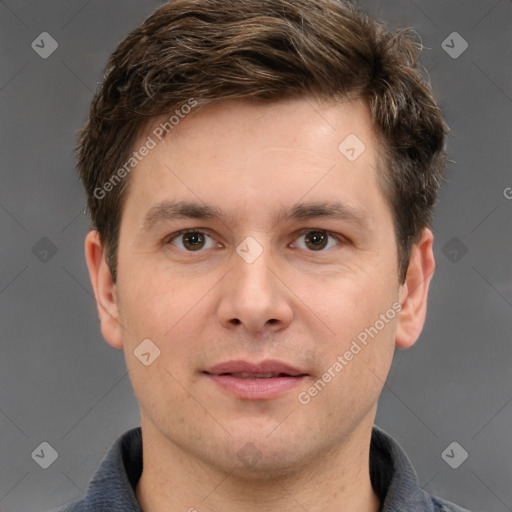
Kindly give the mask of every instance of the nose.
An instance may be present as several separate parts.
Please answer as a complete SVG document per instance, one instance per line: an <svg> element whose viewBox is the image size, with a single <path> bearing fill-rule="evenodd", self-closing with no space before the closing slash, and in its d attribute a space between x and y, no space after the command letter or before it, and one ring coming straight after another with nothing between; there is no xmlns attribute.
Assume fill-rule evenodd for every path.
<svg viewBox="0 0 512 512"><path fill-rule="evenodd" d="M273 259L271 250L262 246L263 252L253 261L247 260L237 254L233 254L233 268L222 281L220 293L221 297L217 313L222 326L231 329L235 328L245 330L247 334L255 335L278 331L286 328L291 322L293 317L292 300L293 295L285 281L279 267Z"/></svg>

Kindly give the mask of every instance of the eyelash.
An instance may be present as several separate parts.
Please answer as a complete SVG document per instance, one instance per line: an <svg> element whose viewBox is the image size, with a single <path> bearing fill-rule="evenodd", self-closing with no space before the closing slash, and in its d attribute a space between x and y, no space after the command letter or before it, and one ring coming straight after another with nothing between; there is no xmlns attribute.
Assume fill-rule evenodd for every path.
<svg viewBox="0 0 512 512"><path fill-rule="evenodd" d="M318 228L306 228L299 231L297 238L301 237L308 233L315 232L319 232L324 234L335 239L340 243L346 243L347 239L341 235L329 231L324 229ZM173 246L172 241L181 236L185 234L200 234L205 235L213 240L213 237L206 232L199 229L184 229L170 235L166 237L163 241L165 245L171 244ZM196 251L191 251L184 249L179 249L188 253L195 253L204 252L204 250L200 249ZM312 253L319 252L317 253L325 252L330 249L320 249L316 251L312 250L307 251Z"/></svg>

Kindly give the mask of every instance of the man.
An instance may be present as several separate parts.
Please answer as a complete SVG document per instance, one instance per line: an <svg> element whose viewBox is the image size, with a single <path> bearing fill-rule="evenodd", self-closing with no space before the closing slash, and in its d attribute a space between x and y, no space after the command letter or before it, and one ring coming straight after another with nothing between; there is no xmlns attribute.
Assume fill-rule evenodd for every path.
<svg viewBox="0 0 512 512"><path fill-rule="evenodd" d="M78 145L78 165L94 227L86 237L85 252L105 340L123 352L140 409L141 427L127 432L111 446L84 497L61 511L323 511L464 511L458 506L423 492L408 458L394 439L373 424L379 399L396 347L407 348L415 343L424 325L429 284L435 268L431 220L446 159L444 144L447 129L432 94L416 67L418 46L407 32L390 31L343 0L173 0L156 11L121 43L110 59L104 80L95 97Z"/></svg>

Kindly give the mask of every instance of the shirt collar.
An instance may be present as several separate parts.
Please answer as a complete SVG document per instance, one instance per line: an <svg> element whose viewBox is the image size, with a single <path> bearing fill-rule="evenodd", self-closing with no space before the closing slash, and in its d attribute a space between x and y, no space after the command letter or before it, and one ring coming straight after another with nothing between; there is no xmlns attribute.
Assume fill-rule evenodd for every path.
<svg viewBox="0 0 512 512"><path fill-rule="evenodd" d="M433 512L437 510L429 494L420 488L416 473L409 458L396 440L378 426L373 425L370 447L370 477L372 485L382 504L380 512L405 512L416 511Z"/></svg>

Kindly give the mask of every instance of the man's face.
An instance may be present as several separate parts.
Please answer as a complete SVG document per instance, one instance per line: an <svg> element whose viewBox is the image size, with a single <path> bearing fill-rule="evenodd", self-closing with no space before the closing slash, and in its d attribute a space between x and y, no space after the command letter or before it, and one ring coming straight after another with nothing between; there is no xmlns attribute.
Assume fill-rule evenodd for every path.
<svg viewBox="0 0 512 512"><path fill-rule="evenodd" d="M371 428L379 396L391 364L397 327L396 306L401 292L397 272L397 251L391 210L377 183L377 146L367 108L362 102L344 102L329 106L303 99L265 105L230 101L188 116L138 164L132 173L120 229L116 294L120 326L108 339L114 346L123 346L134 390L140 405L142 428L208 465L229 471L244 471L244 461L257 460L252 470L286 470L328 452L361 430ZM252 364L272 360L294 367L302 377L270 377L253 382L231 365L216 373L213 366L236 359ZM187 202L221 211L223 218L194 218L173 216L170 203ZM148 338L161 352L147 367L133 353ZM329 210L335 203L344 207L339 215L323 216L319 205ZM140 148L150 131L134 145Z"/></svg>

